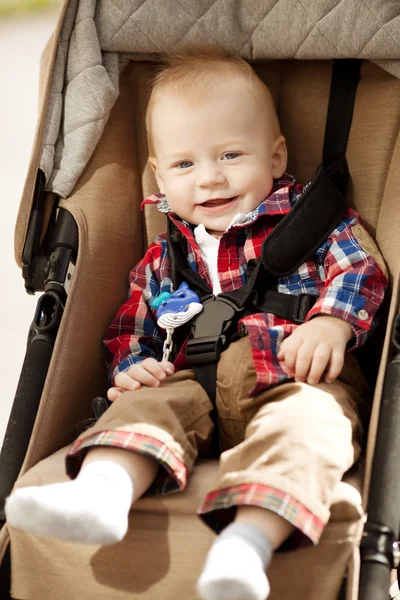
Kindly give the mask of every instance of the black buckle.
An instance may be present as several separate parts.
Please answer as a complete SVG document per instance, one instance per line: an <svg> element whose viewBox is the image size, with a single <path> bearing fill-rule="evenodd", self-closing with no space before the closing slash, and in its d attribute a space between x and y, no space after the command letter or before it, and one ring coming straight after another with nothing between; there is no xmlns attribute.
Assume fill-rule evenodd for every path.
<svg viewBox="0 0 400 600"><path fill-rule="evenodd" d="M195 318L192 325L193 338L189 340L186 346L186 357L189 365L203 364L219 360L220 354L229 344L228 332L233 326L237 324L237 320L242 310L235 306L230 300L213 296L203 304L203 310Z"/></svg>
<svg viewBox="0 0 400 600"><path fill-rule="evenodd" d="M293 321L298 324L304 323L307 315L309 311L313 306L319 296L303 293L296 296L293 296L294 300L294 316Z"/></svg>
<svg viewBox="0 0 400 600"><path fill-rule="evenodd" d="M204 364L210 362L218 361L220 357L221 351L225 348L226 340L226 336L221 335L217 337L203 337L189 340L186 347L186 354L187 362L191 365Z"/></svg>

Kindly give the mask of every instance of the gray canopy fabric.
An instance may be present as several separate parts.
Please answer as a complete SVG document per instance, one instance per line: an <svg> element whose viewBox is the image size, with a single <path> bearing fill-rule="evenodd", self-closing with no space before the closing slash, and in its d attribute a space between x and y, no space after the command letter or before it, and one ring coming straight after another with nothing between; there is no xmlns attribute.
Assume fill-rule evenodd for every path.
<svg viewBox="0 0 400 600"><path fill-rule="evenodd" d="M362 58L374 61L400 79L400 3L396 0L117 0L69 0L60 35L47 113L40 167L46 175L46 189L64 197L68 196L84 169L101 135L119 91L119 75L129 60L150 60L184 42L194 41L215 44L250 61L270 59L309 59Z"/></svg>

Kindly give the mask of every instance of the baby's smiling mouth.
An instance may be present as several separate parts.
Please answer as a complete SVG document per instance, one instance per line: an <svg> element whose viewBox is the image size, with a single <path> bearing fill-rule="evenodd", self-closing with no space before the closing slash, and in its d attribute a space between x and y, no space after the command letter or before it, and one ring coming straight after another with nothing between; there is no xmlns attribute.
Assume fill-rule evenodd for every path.
<svg viewBox="0 0 400 600"><path fill-rule="evenodd" d="M218 198L212 199L204 202L199 206L212 208L217 207L229 204L230 203L237 199L237 195L233 197L227 198Z"/></svg>

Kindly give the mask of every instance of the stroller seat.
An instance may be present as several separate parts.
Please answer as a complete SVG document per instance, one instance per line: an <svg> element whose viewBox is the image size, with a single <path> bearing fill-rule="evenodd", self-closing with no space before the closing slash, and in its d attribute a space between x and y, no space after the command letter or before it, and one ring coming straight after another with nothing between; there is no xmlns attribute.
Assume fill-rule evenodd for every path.
<svg viewBox="0 0 400 600"><path fill-rule="evenodd" d="M146 599L183 597L188 600L195 599L194 582L202 567L214 535L195 515L209 482L216 478L217 460L199 460L187 487L182 493L161 497L141 497L131 510L128 535L119 544L105 547L68 544L54 540L43 540L14 529L10 532L15 550L12 557L15 570L23 569L24 577L18 577L13 593L17 599L34 598L53 598L55 589L59 600L95 598L109 600L111 592L114 600L133 598ZM296 552L275 554L269 573L273 592L269 598L337 598L346 566L353 561L365 520L360 491L362 478L359 470L351 470L335 489L329 522L317 547ZM16 487L47 484L67 480L64 464L67 447L38 463L19 480ZM43 596L43 566L50 595ZM85 586L90 572L90 590ZM308 579L301 575L306 571L312 576ZM178 596L178 590L185 590L184 596Z"/></svg>
<svg viewBox="0 0 400 600"><path fill-rule="evenodd" d="M119 78L119 95L91 158L71 191L58 201L51 192L46 192L45 224L50 221L53 205L68 213L76 223L79 241L77 260L71 275L67 299L29 444L16 486L39 485L64 480L64 456L77 434L77 425L91 416L92 397L106 394L107 380L102 343L103 333L126 296L128 273L155 236L166 229L165 217L148 205L142 213L139 206L143 198L158 191L148 165L144 115L150 80L154 70L154 57L131 56ZM347 153L351 178L347 202L361 214L366 228L374 238L386 262L391 283L380 327L360 357L365 372L375 391L365 463L348 473L335 491L330 520L317 547L294 552L277 552L268 572L272 590L271 600L357 600L360 550L382 392L391 345L391 331L399 310L400 202L400 79L366 59L362 65ZM17 600L149 600L196 599L194 585L213 537L195 513L204 492L216 474L216 461L200 459L184 492L164 497L143 497L131 510L129 531L124 541L109 547L86 546L37 538L23 531L4 526L0 533L0 557L4 562L8 547L11 558L11 597ZM252 66L270 88L275 101L289 153L288 171L304 184L310 180L321 160L332 67L332 60L260 60ZM30 208L41 152L55 47L47 47L52 59L44 77L45 85L37 135L16 230L16 258L21 266ZM47 243L44 231L39 249Z"/></svg>

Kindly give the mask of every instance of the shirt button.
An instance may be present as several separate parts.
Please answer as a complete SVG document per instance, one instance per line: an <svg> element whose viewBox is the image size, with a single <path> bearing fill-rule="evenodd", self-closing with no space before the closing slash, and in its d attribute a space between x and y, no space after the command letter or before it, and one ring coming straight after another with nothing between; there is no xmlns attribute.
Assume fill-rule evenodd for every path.
<svg viewBox="0 0 400 600"><path fill-rule="evenodd" d="M367 311L363 309L359 311L358 312L358 316L360 320L367 320L369 317L369 315Z"/></svg>

